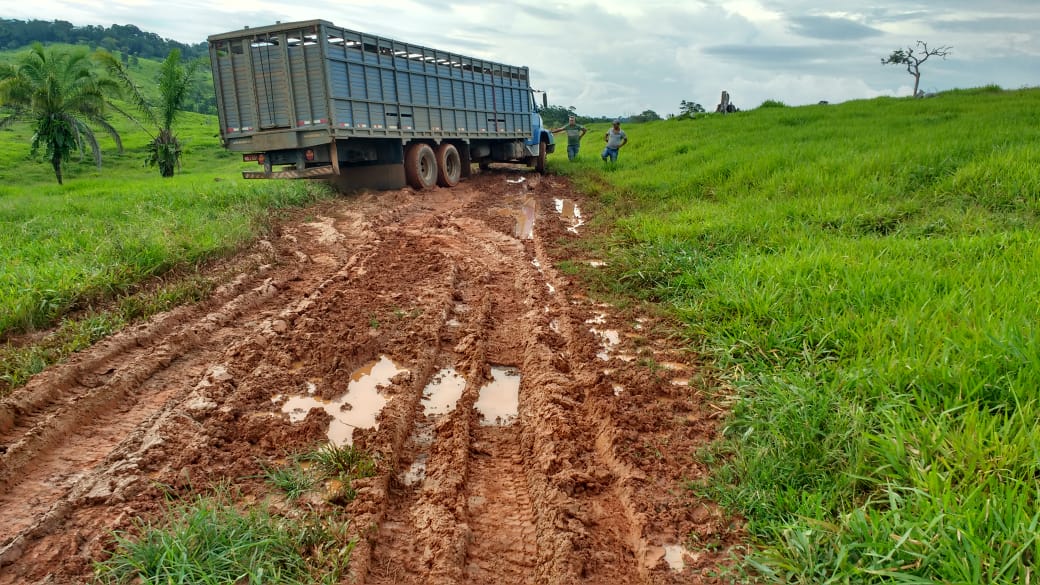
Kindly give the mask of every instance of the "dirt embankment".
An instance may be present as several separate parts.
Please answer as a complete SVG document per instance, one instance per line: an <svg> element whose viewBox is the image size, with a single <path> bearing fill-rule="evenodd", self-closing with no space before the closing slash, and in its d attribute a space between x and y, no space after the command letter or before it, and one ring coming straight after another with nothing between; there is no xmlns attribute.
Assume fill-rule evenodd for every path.
<svg viewBox="0 0 1040 585"><path fill-rule="evenodd" d="M652 317L595 303L555 268L560 240L581 237L581 201L563 180L508 168L482 172L452 190L382 192L348 197L315 208L231 264L236 274L206 303L171 311L76 355L68 364L48 369L0 404L0 584L84 582L112 542L111 532L162 511L164 490L201 491L228 479L247 502L271 496L260 469L326 439L331 425L380 459L378 475L358 482L358 497L343 509L360 540L352 553L350 582L373 584L711 583L739 538L735 524L710 503L690 497L683 483L704 476L688 455L714 438L720 413L703 398L697 364L668 338L668 328ZM377 368L390 368L368 401L335 410L319 408L350 393L351 383ZM369 407L375 424L359 422Z"/></svg>

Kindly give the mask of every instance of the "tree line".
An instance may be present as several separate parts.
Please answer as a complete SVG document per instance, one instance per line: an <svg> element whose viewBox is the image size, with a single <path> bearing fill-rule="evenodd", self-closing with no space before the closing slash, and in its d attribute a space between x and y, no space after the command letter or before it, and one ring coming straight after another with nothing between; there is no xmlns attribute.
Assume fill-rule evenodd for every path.
<svg viewBox="0 0 1040 585"><path fill-rule="evenodd" d="M146 32L131 24L123 25L114 24L107 27L96 25L76 26L69 22L60 20L46 21L33 19L27 21L0 18L0 50L11 50L29 46L36 42L44 44L59 43L86 45L92 50L101 48L112 53L120 53L150 59L163 60L176 48L184 60L191 60L208 56L208 43L187 44L163 38L153 32Z"/></svg>

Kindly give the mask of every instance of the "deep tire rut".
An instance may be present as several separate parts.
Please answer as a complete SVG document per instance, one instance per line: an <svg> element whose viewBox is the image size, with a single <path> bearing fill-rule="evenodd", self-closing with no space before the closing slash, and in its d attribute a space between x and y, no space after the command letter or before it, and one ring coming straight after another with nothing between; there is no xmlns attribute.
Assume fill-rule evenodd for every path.
<svg viewBox="0 0 1040 585"><path fill-rule="evenodd" d="M515 429L507 427L503 429L482 429L476 433L475 452L471 460L470 480L467 485L467 516L469 520L470 541L465 560L466 583L479 584L510 583L517 584L533 584L538 548L535 510L528 489L518 435Z"/></svg>

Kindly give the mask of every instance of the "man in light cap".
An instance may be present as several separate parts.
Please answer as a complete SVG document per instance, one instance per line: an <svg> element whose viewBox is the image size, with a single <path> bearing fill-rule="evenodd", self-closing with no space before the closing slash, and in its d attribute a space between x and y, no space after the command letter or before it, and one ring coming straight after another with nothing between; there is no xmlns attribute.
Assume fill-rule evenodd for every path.
<svg viewBox="0 0 1040 585"><path fill-rule="evenodd" d="M620 119L613 119L612 126L606 133L605 138L606 145L600 157L605 161L609 159L611 163L616 163L618 156L619 149L627 144L628 141L626 133L620 127Z"/></svg>

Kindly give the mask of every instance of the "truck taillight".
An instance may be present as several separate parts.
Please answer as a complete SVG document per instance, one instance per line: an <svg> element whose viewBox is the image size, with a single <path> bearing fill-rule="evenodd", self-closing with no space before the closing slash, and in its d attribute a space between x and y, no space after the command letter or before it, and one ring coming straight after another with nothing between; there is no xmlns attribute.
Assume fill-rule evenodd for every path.
<svg viewBox="0 0 1040 585"><path fill-rule="evenodd" d="M313 161L315 157L314 151L311 149L307 149L304 154L306 160L309 161Z"/></svg>
<svg viewBox="0 0 1040 585"><path fill-rule="evenodd" d="M265 155L263 154L259 154L257 158L257 163L263 165L265 162Z"/></svg>

